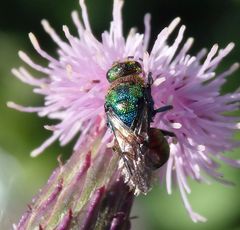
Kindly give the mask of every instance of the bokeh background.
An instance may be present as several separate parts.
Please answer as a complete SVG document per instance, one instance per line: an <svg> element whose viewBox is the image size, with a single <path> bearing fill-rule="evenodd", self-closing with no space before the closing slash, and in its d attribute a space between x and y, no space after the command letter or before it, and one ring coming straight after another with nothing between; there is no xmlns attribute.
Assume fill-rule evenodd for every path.
<svg viewBox="0 0 240 230"><path fill-rule="evenodd" d="M50 124L48 120L38 117L34 114L25 114L6 108L6 101L14 101L26 105L42 105L42 99L32 93L32 88L23 84L12 76L10 69L23 64L17 56L18 49L25 50L35 61L43 63L43 60L38 57L31 46L27 34L31 31L35 33L39 40L41 45L52 54L55 55L56 46L43 31L39 21L43 18L48 19L56 30L63 36L62 29L63 24L68 25L73 33L76 32L70 17L71 11L75 9L80 10L77 0L60 1L54 0L13 0L9 1L1 1L0 10L0 230L6 230L11 229L11 224L17 221L31 198L46 181L51 172L57 165L57 157L60 153L66 160L71 152L72 145L62 148L56 143L45 151L42 155L34 159L30 158L29 153L51 134L42 128L44 124ZM123 12L124 16L124 30L126 34L131 26L137 26L140 32L143 32L143 17L146 12L152 13L152 43L161 29L170 23L173 18L180 15L183 24L187 25L186 37L195 37L195 44L191 51L193 55L203 47L209 48L216 42L222 47L231 41L235 42L236 47L219 68L219 72L234 62L240 62L240 0L147 0L126 0ZM168 196L164 186L157 186L146 196L138 197L133 209L132 215L137 217L132 220L133 229L165 230L169 229L214 230L235 230L240 229L240 170L225 166L220 169L228 178L236 183L236 187L225 187L216 183L210 186L202 185L191 182L192 193L189 197L194 209L208 218L208 222L203 224L194 224L188 216L183 206L177 188L172 196ZM93 30L99 38L102 31L108 29L112 11L112 0L86 0ZM232 91L238 88L240 84L240 70L228 78L227 84L222 88L223 93ZM240 150L238 149L233 152L227 154L235 158L240 158ZM238 134L236 138L240 139Z"/></svg>

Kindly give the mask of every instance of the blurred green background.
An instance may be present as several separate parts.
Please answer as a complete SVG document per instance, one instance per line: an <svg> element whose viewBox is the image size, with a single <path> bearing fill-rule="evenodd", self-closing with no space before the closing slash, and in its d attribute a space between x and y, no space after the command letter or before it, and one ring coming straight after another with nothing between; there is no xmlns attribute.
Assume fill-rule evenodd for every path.
<svg viewBox="0 0 240 230"><path fill-rule="evenodd" d="M21 113L7 108L6 101L13 101L26 105L41 105L44 100L32 93L32 88L23 84L13 77L10 71L12 67L17 67L23 64L17 56L18 49L26 51L35 61L42 62L31 47L27 34L31 31L36 34L43 48L47 49L50 53L55 54L56 46L44 32L40 24L42 18L48 19L56 30L62 35L62 25L66 24L75 32L70 16L71 11L75 9L79 10L78 0L59 1L55 0L50 1L44 0L14 0L10 1L2 1L0 8L0 128L0 230L10 229L11 223L16 222L31 198L46 181L50 173L57 165L56 158L60 153L66 160L71 152L72 145L62 148L56 143L45 151L42 155L34 159L29 156L30 151L42 143L51 133L43 129L43 124L50 124L48 120L38 117L34 114ZM218 70L221 71L232 63L240 61L240 0L159 0L126 0L123 12L124 16L124 31L127 32L131 26L137 26L143 33L143 17L146 12L152 13L152 43L161 29L177 16L181 17L183 22L187 27L186 37L191 36L195 38L195 44L191 51L193 55L203 47L209 48L216 42L223 46L232 41L236 43L236 48L221 65ZM210 186L191 183L192 193L189 197L194 210L208 218L208 222L203 224L194 224L188 216L182 204L178 190L171 196L166 195L165 186L156 186L148 196L140 196L135 203L132 214L139 217L132 220L133 229L165 230L169 229L218 230L235 230L240 229L240 170L224 166L221 171L225 172L226 177L236 182L236 187L225 187L215 183ZM102 31L108 29L112 11L112 0L86 0L93 30L98 37ZM227 84L223 87L223 92L230 92L240 86L240 71L228 78ZM239 158L240 149L228 154L235 158Z"/></svg>

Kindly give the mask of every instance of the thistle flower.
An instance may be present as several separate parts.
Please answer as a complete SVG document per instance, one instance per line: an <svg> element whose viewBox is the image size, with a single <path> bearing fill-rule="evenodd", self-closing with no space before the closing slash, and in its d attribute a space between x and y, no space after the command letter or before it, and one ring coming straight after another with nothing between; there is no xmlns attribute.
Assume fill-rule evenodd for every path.
<svg viewBox="0 0 240 230"><path fill-rule="evenodd" d="M61 145L65 145L74 138L72 137L79 136L74 146L74 154L70 160L84 160L77 155L82 155L94 147L95 162L100 158L106 158L108 163L111 157L109 145L113 138L113 134L106 127L106 119L104 109L105 97L109 84L106 79L106 73L115 61L124 60L130 56L137 60L142 60L142 66L146 75L151 72L153 77L152 94L156 108L171 104L174 109L164 114L157 114L154 120L153 127L159 128L173 132L177 136L168 138L170 149L170 157L166 165L159 170L160 180L166 179L167 192L171 194L172 180L177 183L185 206L190 216L194 222L205 221L205 218L193 211L188 201L186 194L191 192L187 182L188 177L199 182L210 183L208 177L225 184L231 183L222 178L222 174L217 171L219 164L213 159L218 159L234 167L240 167L240 161L227 158L223 153L234 148L239 145L232 140L232 136L239 127L237 118L224 115L225 112L237 110L240 97L240 92L222 95L219 90L225 81L225 77L234 72L240 65L234 64L222 74L216 74L215 70L224 57L233 49L235 44L231 43L224 48L219 50L217 45L214 45L208 54L203 48L196 56L190 56L188 52L193 42L192 37L183 42L185 26L181 26L175 40L172 44L168 44L167 39L180 22L179 17L172 21L170 25L160 32L152 48L148 47L150 36L150 15L146 14L144 19L145 33L141 34L132 28L127 37L123 38L121 10L124 2L120 0L114 0L113 13L113 19L110 25L110 30L103 32L101 41L97 40L92 33L84 0L79 0L82 11L82 20L79 19L77 12L72 13L73 21L77 28L79 37L73 36L66 25L62 27L67 41L62 40L46 20L42 21L43 28L58 46L58 58L54 58L41 48L35 36L30 32L29 37L37 53L49 62L48 66L44 67L36 63L21 50L19 54L20 58L31 67L41 73L41 77L33 77L25 68L13 69L12 73L22 81L34 87L34 92L44 96L45 102L43 106L37 107L24 107L9 101L8 106L15 109L26 112L35 112L42 117L46 116L50 119L59 120L56 125L44 127L52 132L52 136L30 154L36 156L58 139ZM67 210L64 218L70 219L72 215L72 209ZM63 188L60 180L56 188L56 193ZM97 148L90 145L98 141ZM69 171L69 167L65 166L61 169ZM108 179L106 184L111 184L112 180ZM93 162L90 167L95 167Z"/></svg>

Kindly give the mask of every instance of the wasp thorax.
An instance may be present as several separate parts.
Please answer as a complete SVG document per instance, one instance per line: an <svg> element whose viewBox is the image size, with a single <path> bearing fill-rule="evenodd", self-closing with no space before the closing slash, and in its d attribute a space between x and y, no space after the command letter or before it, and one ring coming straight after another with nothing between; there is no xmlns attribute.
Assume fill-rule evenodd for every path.
<svg viewBox="0 0 240 230"><path fill-rule="evenodd" d="M126 76L135 74L139 74L143 72L142 67L139 62L135 61L127 61L123 62L118 62L112 66L112 68L108 71L106 76L108 81L111 83L119 78Z"/></svg>

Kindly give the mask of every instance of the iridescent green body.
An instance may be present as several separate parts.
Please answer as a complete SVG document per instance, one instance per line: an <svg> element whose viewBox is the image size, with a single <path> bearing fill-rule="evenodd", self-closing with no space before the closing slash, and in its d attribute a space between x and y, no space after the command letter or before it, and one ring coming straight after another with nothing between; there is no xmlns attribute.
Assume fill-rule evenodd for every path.
<svg viewBox="0 0 240 230"><path fill-rule="evenodd" d="M106 108L112 108L113 110L119 118L123 123L130 127L134 121L138 113L138 110L144 101L144 89L141 81L137 82L135 81L130 77L125 77L125 78L123 83L122 79L109 90L107 95L106 96L106 105L105 103ZM137 77L136 75L135 78Z"/></svg>

